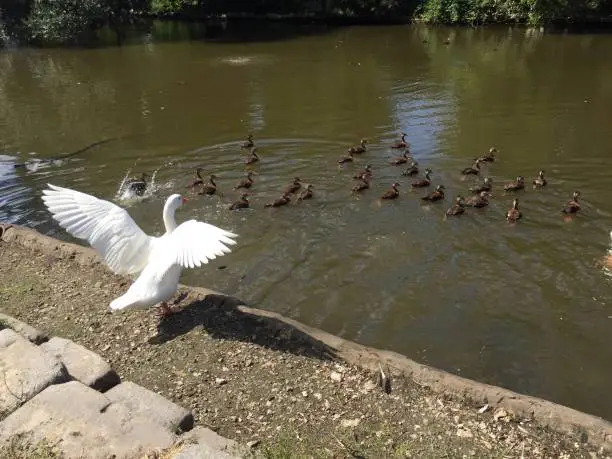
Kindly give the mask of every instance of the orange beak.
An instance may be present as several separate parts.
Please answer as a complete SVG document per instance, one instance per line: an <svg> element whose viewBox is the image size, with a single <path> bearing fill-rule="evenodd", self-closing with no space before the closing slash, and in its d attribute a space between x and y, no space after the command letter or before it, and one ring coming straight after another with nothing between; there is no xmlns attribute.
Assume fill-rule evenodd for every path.
<svg viewBox="0 0 612 459"><path fill-rule="evenodd" d="M186 198L182 197L181 197L183 205L184 204L188 201Z"/></svg>

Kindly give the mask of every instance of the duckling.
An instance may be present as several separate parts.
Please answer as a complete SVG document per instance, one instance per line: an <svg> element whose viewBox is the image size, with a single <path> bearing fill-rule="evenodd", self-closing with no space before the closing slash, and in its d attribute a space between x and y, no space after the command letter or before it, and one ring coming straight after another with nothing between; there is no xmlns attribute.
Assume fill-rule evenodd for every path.
<svg viewBox="0 0 612 459"><path fill-rule="evenodd" d="M135 193L138 196L142 196L145 192L147 187L147 183L146 179L149 177L149 173L143 172L139 178L133 177L128 179L127 183L128 189Z"/></svg>
<svg viewBox="0 0 612 459"><path fill-rule="evenodd" d="M246 141L241 144L241 148L250 148L254 147L253 136L253 134L249 134Z"/></svg>
<svg viewBox="0 0 612 459"><path fill-rule="evenodd" d="M580 196L580 192L578 191L574 191L572 200L568 201L568 202L563 210L562 208L562 212L566 214L572 214L577 213L580 209L581 207L578 201L578 200Z"/></svg>
<svg viewBox="0 0 612 459"><path fill-rule="evenodd" d="M481 208L486 207L489 203L488 198L490 195L486 190L482 190L478 195L471 196L465 201L465 205L470 207Z"/></svg>
<svg viewBox="0 0 612 459"><path fill-rule="evenodd" d="M241 196L240 200L237 201L232 204L231 205L229 209L232 210L237 210L246 208L250 208L250 204L248 200L248 194L244 192Z"/></svg>
<svg viewBox="0 0 612 459"><path fill-rule="evenodd" d="M250 170L247 174L246 178L242 179L234 188L234 190L240 189L241 188L248 189L252 186L254 182L252 176L253 178L254 173Z"/></svg>
<svg viewBox="0 0 612 459"><path fill-rule="evenodd" d="M408 168L401 173L402 176L410 176L417 175L419 171L417 162L413 160Z"/></svg>
<svg viewBox="0 0 612 459"><path fill-rule="evenodd" d="M504 186L504 190L507 191L515 191L519 190L524 189L525 184L524 181L524 177L520 176L518 176L515 181L508 183Z"/></svg>
<svg viewBox="0 0 612 459"><path fill-rule="evenodd" d="M353 192L360 192L365 190L369 188L370 186L368 177L363 177L359 180L361 180L361 182L355 185L352 189Z"/></svg>
<svg viewBox="0 0 612 459"><path fill-rule="evenodd" d="M435 202L441 200L445 198L444 188L445 189L444 185L437 185L436 190L429 194L421 198L422 200L426 201Z"/></svg>
<svg viewBox="0 0 612 459"><path fill-rule="evenodd" d="M347 155L343 156L339 161L338 159L338 164L342 165L343 164L354 161L353 153L350 151L348 151Z"/></svg>
<svg viewBox="0 0 612 459"><path fill-rule="evenodd" d="M469 188L473 193L477 193L479 194L483 192L484 191L490 191L492 188L492 180L490 177L486 177L483 183L474 187Z"/></svg>
<svg viewBox="0 0 612 459"><path fill-rule="evenodd" d="M398 188L400 184L396 182L397 183L393 183L391 189L390 189L381 196L381 199L386 200L395 199L399 196L399 192Z"/></svg>
<svg viewBox="0 0 612 459"><path fill-rule="evenodd" d="M312 192L313 185L311 184L307 184L304 190L302 190L298 196L297 201L301 201L313 198L313 190Z"/></svg>
<svg viewBox="0 0 612 459"><path fill-rule="evenodd" d="M347 150L347 153L357 154L361 154L366 152L366 146L368 142L368 139L364 138L360 140L360 145L356 147L352 147Z"/></svg>
<svg viewBox="0 0 612 459"><path fill-rule="evenodd" d="M547 181L544 176L544 170L540 170L537 177L533 180L533 185L536 187L543 187L547 185Z"/></svg>
<svg viewBox="0 0 612 459"><path fill-rule="evenodd" d="M480 159L476 159L474 162L473 166L463 169L462 172L463 175L478 175L480 172Z"/></svg>
<svg viewBox="0 0 612 459"><path fill-rule="evenodd" d="M284 191L284 194L289 194L296 193L301 187L300 179L299 177L295 177L293 183L287 186Z"/></svg>
<svg viewBox="0 0 612 459"><path fill-rule="evenodd" d="M491 147L488 154L486 154L482 155L475 159L484 162L493 162L496 160L495 153L499 152L497 151L496 147Z"/></svg>
<svg viewBox="0 0 612 459"><path fill-rule="evenodd" d="M365 178L371 178L373 174L372 173L370 164L367 164L364 169L363 171L353 177L355 179L361 180Z"/></svg>
<svg viewBox="0 0 612 459"><path fill-rule="evenodd" d="M465 211L465 206L464 199L461 195L457 195L455 200L455 204L446 211L446 215L449 216L457 216L463 214Z"/></svg>
<svg viewBox="0 0 612 459"><path fill-rule="evenodd" d="M403 155L401 157L395 158L390 161L390 164L395 165L399 165L407 163L410 153L409 151L404 151Z"/></svg>
<svg viewBox="0 0 612 459"><path fill-rule="evenodd" d="M522 213L519 211L518 206L518 199L515 198L513 201L513 206L508 211L506 216L507 222L511 223L515 222L521 218L522 218Z"/></svg>
<svg viewBox="0 0 612 459"><path fill-rule="evenodd" d="M415 181L410 185L414 188L418 188L427 187L431 184L430 177L432 173L431 169L427 168L425 170L425 178L420 180Z"/></svg>
<svg viewBox="0 0 612 459"><path fill-rule="evenodd" d="M217 187L215 181L216 177L217 178L214 174L209 177L209 179L208 183L202 185L200 191L197 193L201 195L207 194L205 195L211 195L215 193Z"/></svg>
<svg viewBox="0 0 612 459"><path fill-rule="evenodd" d="M396 149L398 149L407 148L408 146L406 139L407 134L406 134L402 132L401 135L401 140L398 142L392 145L391 148Z"/></svg>
<svg viewBox="0 0 612 459"><path fill-rule="evenodd" d="M250 151L250 156L245 160L245 164L247 165L251 165L259 161L260 159L258 155L257 154L257 149L256 147L252 147Z"/></svg>
<svg viewBox="0 0 612 459"><path fill-rule="evenodd" d="M187 185L186 188L190 188L192 189L196 187L201 186L204 182L203 177L202 179L201 172L204 170L200 167L197 167L195 171L195 177L190 184Z"/></svg>
<svg viewBox="0 0 612 459"><path fill-rule="evenodd" d="M271 207L278 207L286 205L290 202L291 198L291 196L288 192L282 195L282 196L271 203L265 205L266 208Z"/></svg>

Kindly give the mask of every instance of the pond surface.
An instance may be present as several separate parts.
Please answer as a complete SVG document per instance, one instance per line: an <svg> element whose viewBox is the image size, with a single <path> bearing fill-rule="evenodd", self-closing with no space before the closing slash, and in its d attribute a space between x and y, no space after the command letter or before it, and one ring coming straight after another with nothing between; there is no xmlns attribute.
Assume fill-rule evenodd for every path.
<svg viewBox="0 0 612 459"><path fill-rule="evenodd" d="M180 220L194 217L239 233L239 245L233 253L200 270L186 271L181 281L220 290L360 343L393 350L455 373L563 403L612 420L612 367L612 279L600 263L609 250L612 225L612 58L612 35L543 34L521 29L430 29L406 26L337 28L327 30L295 29L293 35L268 32L251 41L236 33L227 40L200 40L200 31L183 25L157 24L150 33L135 35L122 46L93 49L11 50L0 55L0 219L35 227L48 234L69 239L44 210L39 196L48 181L113 200L125 174L157 171L153 196L129 204L129 211L146 232L160 233L162 201L173 191L185 191L197 165L218 176L218 196L193 196L176 217ZM444 213L456 193L467 194L475 179L463 177L459 171L494 144L500 160L482 169L495 182L490 207L445 220ZM419 198L428 190L413 192L399 168L388 163L398 152L388 147L406 131L415 160L434 171L432 183L446 185L446 201L424 206ZM239 197L233 187L246 171L239 143L252 131L261 158L250 194L252 210L231 213L227 206ZM296 175L314 185L315 199L279 209L264 209ZM529 186L518 194L524 219L508 226L504 218L513 198L500 185L523 174ZM358 197L351 194L352 176L370 162L375 173L371 188ZM336 161L363 136L370 139L368 151L353 164L339 169ZM564 219L560 211L575 189L582 193L582 210L574 219ZM36 165L35 159L58 157L105 139L111 140L65 160ZM381 202L379 196L396 180L402 183L397 201ZM539 169L545 169L549 184L544 190L533 190L530 183ZM13 168L11 164L30 160L28 168Z"/></svg>

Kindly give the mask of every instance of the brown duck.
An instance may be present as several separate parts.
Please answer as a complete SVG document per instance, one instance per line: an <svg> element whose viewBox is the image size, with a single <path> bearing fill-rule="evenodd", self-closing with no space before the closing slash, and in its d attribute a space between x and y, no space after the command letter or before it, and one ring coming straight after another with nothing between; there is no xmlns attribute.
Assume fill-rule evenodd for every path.
<svg viewBox="0 0 612 459"><path fill-rule="evenodd" d="M421 198L422 200L426 201L435 202L441 200L445 198L444 188L445 189L444 185L437 185L436 190L429 194Z"/></svg>
<svg viewBox="0 0 612 459"><path fill-rule="evenodd" d="M342 165L343 164L354 161L353 153L349 151L348 152L348 153L339 160L338 159L338 164Z"/></svg>
<svg viewBox="0 0 612 459"><path fill-rule="evenodd" d="M457 216L463 214L465 211L465 205L463 196L457 195L455 200L455 204L448 209L447 208L446 215L449 216Z"/></svg>
<svg viewBox="0 0 612 459"><path fill-rule="evenodd" d="M201 175L201 173L203 169L201 167L197 167L195 171L195 176L194 180L186 187L192 189L199 186L203 185L204 181L204 180Z"/></svg>
<svg viewBox="0 0 612 459"><path fill-rule="evenodd" d="M347 153L357 154L361 154L366 152L367 145L368 141L368 139L364 138L360 140L360 145L356 147L350 147L347 151Z"/></svg>
<svg viewBox="0 0 612 459"><path fill-rule="evenodd" d="M518 199L514 199L512 207L509 209L506 216L507 222L511 223L515 222L521 218L522 218L522 213L519 211L518 206Z"/></svg>
<svg viewBox="0 0 612 459"><path fill-rule="evenodd" d="M474 193L481 193L484 191L490 191L492 188L492 180L490 177L486 177L483 183L479 185L470 188L470 190Z"/></svg>
<svg viewBox="0 0 612 459"><path fill-rule="evenodd" d="M292 183L285 188L284 193L285 194L289 194L296 193L301 187L300 179L299 177L295 177L293 183Z"/></svg>
<svg viewBox="0 0 612 459"><path fill-rule="evenodd" d="M396 182L396 183L392 184L391 189L390 189L381 196L381 199L386 200L395 199L399 197L399 192L398 188L400 184Z"/></svg>
<svg viewBox="0 0 612 459"><path fill-rule="evenodd" d="M562 210L563 213L568 214L572 214L577 213L580 209L581 207L578 201L578 200L580 196L580 192L578 191L574 191L573 195L572 200L570 200Z"/></svg>
<svg viewBox="0 0 612 459"><path fill-rule="evenodd" d="M482 155L475 159L483 162L494 162L496 159L495 153L497 153L497 149L495 147L491 147L488 154L486 154Z"/></svg>
<svg viewBox="0 0 612 459"><path fill-rule="evenodd" d="M463 175L478 175L480 172L480 159L476 159L474 162L473 166L463 169L462 172Z"/></svg>
<svg viewBox="0 0 612 459"><path fill-rule="evenodd" d="M367 164L364 169L363 171L353 177L355 179L361 180L365 178L371 178L373 174L371 170L371 165Z"/></svg>
<svg viewBox="0 0 612 459"><path fill-rule="evenodd" d="M417 188L428 187L431 183L430 177L432 173L431 169L427 168L425 170L425 174L424 179L418 180L413 182L411 185L413 188Z"/></svg>
<svg viewBox="0 0 612 459"><path fill-rule="evenodd" d="M246 178L242 179L234 188L235 190L243 188L246 189L250 189L253 184L254 183L253 178L254 173L250 171L247 174Z"/></svg>
<svg viewBox="0 0 612 459"><path fill-rule="evenodd" d="M271 203L265 205L265 207L278 207L283 206L289 204L289 203L291 199L291 195L287 193L285 193L285 194Z"/></svg>
<svg viewBox="0 0 612 459"><path fill-rule="evenodd" d="M230 210L236 210L240 209L249 208L250 204L248 200L248 194L244 192L241 196L240 200L239 200L230 205Z"/></svg>
<svg viewBox="0 0 612 459"><path fill-rule="evenodd" d="M298 196L297 201L301 201L313 198L313 193L312 188L313 190L313 185L311 184L307 184L304 190L302 190Z"/></svg>
<svg viewBox="0 0 612 459"><path fill-rule="evenodd" d="M408 168L402 172L401 176L410 176L417 175L419 171L417 162L413 160Z"/></svg>
<svg viewBox="0 0 612 459"><path fill-rule="evenodd" d="M395 143L390 147L394 149L399 149L406 148L408 147L408 143L406 141L406 136L408 135L402 132L401 135L401 140L398 142Z"/></svg>
<svg viewBox="0 0 612 459"><path fill-rule="evenodd" d="M399 165L407 163L409 158L410 152L408 151L404 151L403 155L400 157L395 158L390 161L390 164L395 165Z"/></svg>
<svg viewBox="0 0 612 459"><path fill-rule="evenodd" d="M252 147L250 151L250 156L245 160L245 164L248 165L254 164L260 160L259 156L257 154L257 149L256 147Z"/></svg>
<svg viewBox="0 0 612 459"><path fill-rule="evenodd" d="M547 185L547 181L544 176L544 170L540 170L537 177L533 180L533 185L536 187L543 187Z"/></svg>
<svg viewBox="0 0 612 459"><path fill-rule="evenodd" d="M365 177L360 178L360 183L356 184L352 189L353 192L360 192L365 190L369 188L370 186L369 182L369 178Z"/></svg>
<svg viewBox="0 0 612 459"><path fill-rule="evenodd" d="M504 186L504 190L507 191L515 191L519 190L524 189L525 185L524 181L524 177L520 176L518 176L515 181L508 183Z"/></svg>
<svg viewBox="0 0 612 459"><path fill-rule="evenodd" d="M489 195L488 191L483 191L479 194L474 196L470 196L465 202L465 206L480 208L486 207L489 203L488 199Z"/></svg>
<svg viewBox="0 0 612 459"><path fill-rule="evenodd" d="M203 184L198 192L198 194L203 195L203 194L210 195L214 194L216 191L217 187L215 181L216 177L215 175L211 175L209 179L208 183Z"/></svg>
<svg viewBox="0 0 612 459"><path fill-rule="evenodd" d="M241 144L241 148L252 148L254 145L253 139L253 135L251 134L249 134L246 141Z"/></svg>

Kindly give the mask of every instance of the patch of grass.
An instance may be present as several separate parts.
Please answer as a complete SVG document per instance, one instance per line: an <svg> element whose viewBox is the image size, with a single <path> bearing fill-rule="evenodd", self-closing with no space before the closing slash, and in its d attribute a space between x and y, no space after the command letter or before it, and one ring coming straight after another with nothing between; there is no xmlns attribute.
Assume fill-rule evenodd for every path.
<svg viewBox="0 0 612 459"><path fill-rule="evenodd" d="M63 454L54 446L44 440L35 444L33 444L22 437L18 436L11 438L8 444L0 448L0 458L5 459L64 459Z"/></svg>

